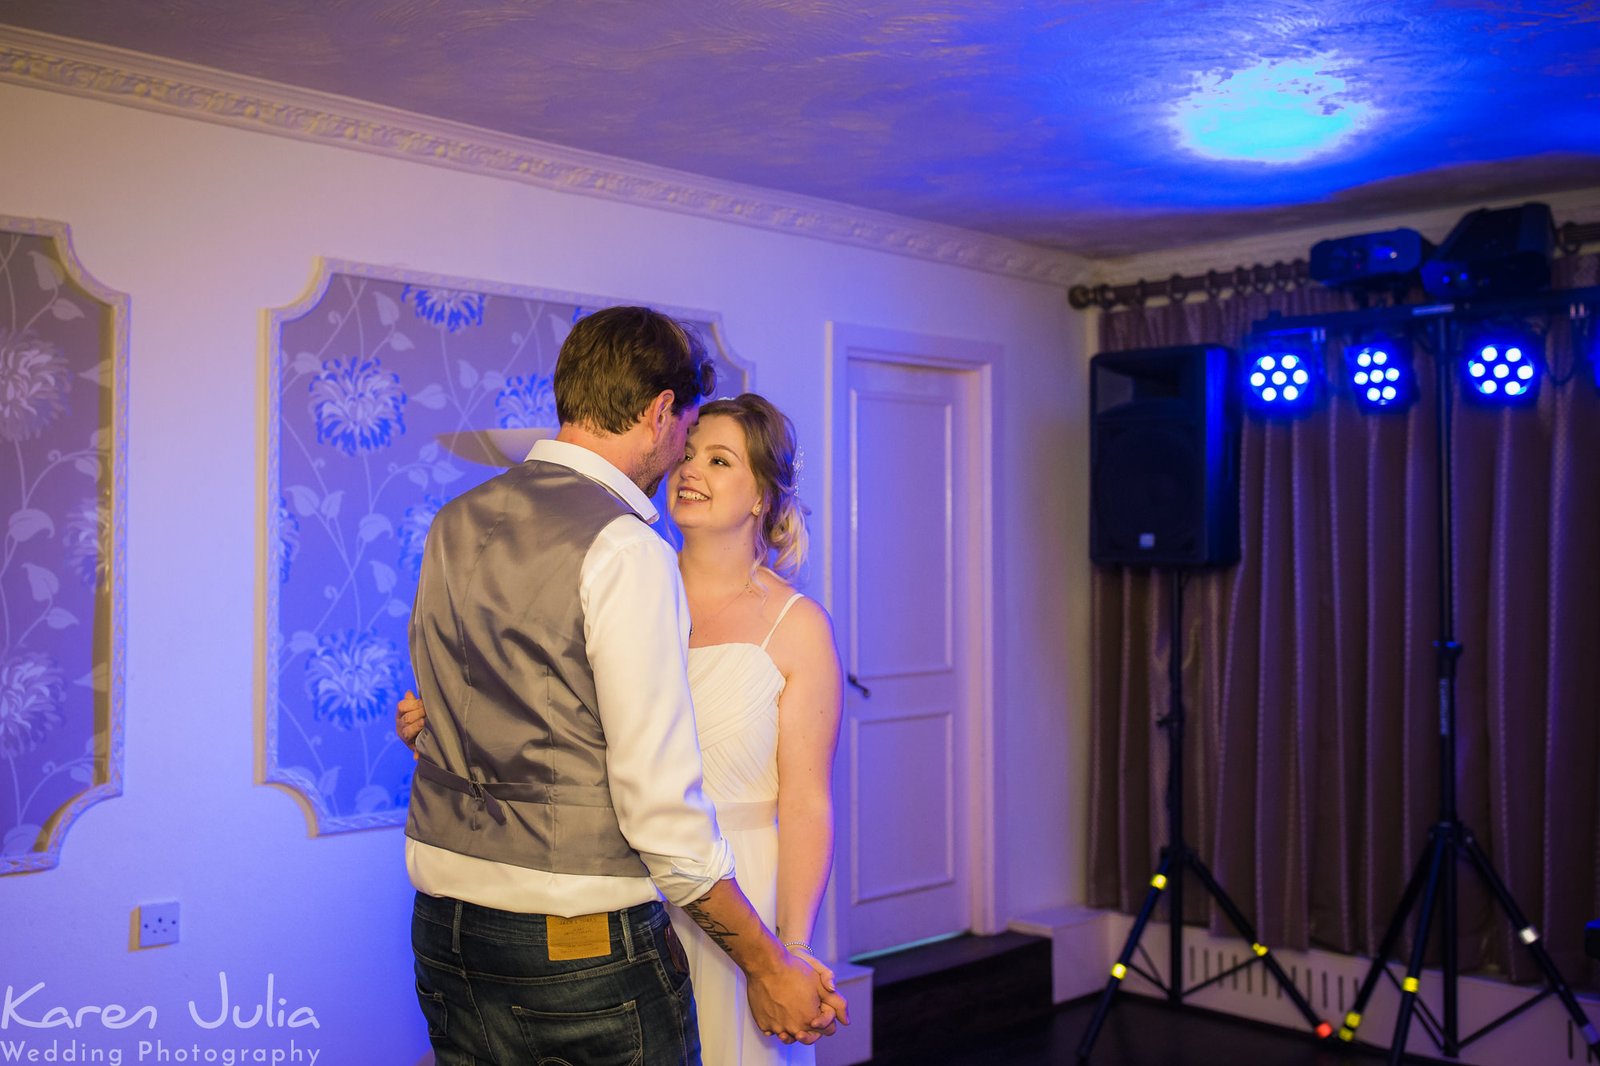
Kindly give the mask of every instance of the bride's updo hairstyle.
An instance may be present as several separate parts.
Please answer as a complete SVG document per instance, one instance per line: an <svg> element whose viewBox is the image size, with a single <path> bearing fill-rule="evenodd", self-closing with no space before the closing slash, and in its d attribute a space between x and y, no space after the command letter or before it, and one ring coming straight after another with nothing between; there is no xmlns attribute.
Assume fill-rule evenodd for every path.
<svg viewBox="0 0 1600 1066"><path fill-rule="evenodd" d="M804 563L808 548L808 535L805 523L806 510L797 493L797 439L792 421L765 398L755 393L744 393L735 398L710 401L699 407L699 417L720 416L732 418L743 431L747 456L762 498L762 511L757 524L757 557L788 581Z"/></svg>

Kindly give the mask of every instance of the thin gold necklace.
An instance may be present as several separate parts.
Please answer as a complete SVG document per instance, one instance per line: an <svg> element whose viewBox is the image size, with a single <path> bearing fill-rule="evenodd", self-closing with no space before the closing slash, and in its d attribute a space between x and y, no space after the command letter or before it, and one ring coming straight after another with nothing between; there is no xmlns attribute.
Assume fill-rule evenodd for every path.
<svg viewBox="0 0 1600 1066"><path fill-rule="evenodd" d="M742 587L738 590L715 611L702 620L708 624L713 621L729 608L732 604L748 593L754 592L753 580L747 580ZM692 619L689 634L692 638L696 628L696 624Z"/></svg>

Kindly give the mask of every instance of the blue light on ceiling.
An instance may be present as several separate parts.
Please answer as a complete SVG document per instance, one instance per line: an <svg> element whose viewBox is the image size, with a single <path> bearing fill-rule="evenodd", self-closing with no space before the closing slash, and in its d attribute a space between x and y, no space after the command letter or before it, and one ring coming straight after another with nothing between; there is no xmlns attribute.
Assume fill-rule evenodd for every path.
<svg viewBox="0 0 1600 1066"><path fill-rule="evenodd" d="M1371 102L1353 96L1345 79L1329 72L1339 66L1340 60L1325 55L1304 59L1265 60L1239 72L1206 74L1192 93L1176 104L1171 120L1183 148L1202 156L1216 160L1292 164L1332 153L1367 129L1380 112Z"/></svg>

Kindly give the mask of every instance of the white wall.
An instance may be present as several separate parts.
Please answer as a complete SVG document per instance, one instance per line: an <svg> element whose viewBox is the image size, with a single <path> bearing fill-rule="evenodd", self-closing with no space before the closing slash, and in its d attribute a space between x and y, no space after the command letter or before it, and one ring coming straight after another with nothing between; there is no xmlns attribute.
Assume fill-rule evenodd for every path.
<svg viewBox="0 0 1600 1066"><path fill-rule="evenodd" d="M0 880L0 986L46 985L26 1009L94 1003L157 1004L164 1036L169 1048L197 1034L184 1015L188 999L213 1012L219 972L226 972L235 997L259 1000L270 971L279 997L316 1011L321 1029L234 1034L233 1046L319 1048L323 1063L410 1063L426 1043L409 985L408 897L398 828L310 839L302 810L287 794L254 783L261 311L301 295L315 255L721 311L732 348L757 366L757 385L789 412L821 468L825 324L828 320L990 341L1003 347L1004 408L997 412L998 706L1005 719L1005 917L1080 899L1087 638L1085 328L1055 286L233 129L29 88L0 85L0 214L66 221L87 270L131 299L125 794L86 813L69 834L58 869ZM184 938L175 948L129 951L129 912L142 900L180 899ZM820 468L803 487L820 497Z"/></svg>

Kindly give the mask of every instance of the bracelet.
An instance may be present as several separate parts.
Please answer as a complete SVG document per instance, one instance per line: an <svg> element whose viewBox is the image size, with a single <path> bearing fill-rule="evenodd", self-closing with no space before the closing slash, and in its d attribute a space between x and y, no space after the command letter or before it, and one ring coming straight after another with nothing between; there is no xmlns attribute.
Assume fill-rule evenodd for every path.
<svg viewBox="0 0 1600 1066"><path fill-rule="evenodd" d="M782 945L787 949L798 949L807 955L816 958L816 955L808 943L795 941L797 942L786 942Z"/></svg>

